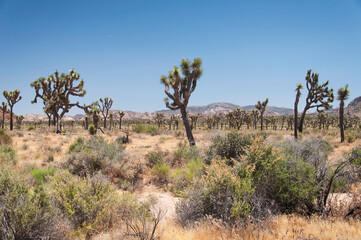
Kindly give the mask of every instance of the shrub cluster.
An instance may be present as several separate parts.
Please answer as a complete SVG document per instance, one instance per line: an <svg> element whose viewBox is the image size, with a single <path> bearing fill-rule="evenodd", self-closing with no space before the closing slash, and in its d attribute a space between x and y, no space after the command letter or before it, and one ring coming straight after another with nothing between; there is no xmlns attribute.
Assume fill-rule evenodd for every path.
<svg viewBox="0 0 361 240"><path fill-rule="evenodd" d="M311 213L320 209L319 202L324 196L320 193L324 192L330 180L332 169L327 163L328 154L332 150L330 144L324 140L312 139L301 141L289 140L277 145L269 145L262 136L242 136L231 132L224 138L216 137L208 152L216 155L212 161L206 161L205 171L200 171L199 175L195 177L189 187L183 192L184 200L180 201L177 207L178 218L183 226L208 215L225 220L231 220L244 217L248 215L254 219L263 219L278 213L290 213L294 212Z"/></svg>
<svg viewBox="0 0 361 240"><path fill-rule="evenodd" d="M72 173L82 177L91 177L99 172L109 177L114 182L123 180L132 181L137 179L143 168L143 163L135 161L135 159L130 158L128 154L124 151L124 147L114 143L107 143L103 138L92 136L89 140L85 141L84 139L80 138L73 144L70 147L66 162L63 164L63 168L67 169Z"/></svg>

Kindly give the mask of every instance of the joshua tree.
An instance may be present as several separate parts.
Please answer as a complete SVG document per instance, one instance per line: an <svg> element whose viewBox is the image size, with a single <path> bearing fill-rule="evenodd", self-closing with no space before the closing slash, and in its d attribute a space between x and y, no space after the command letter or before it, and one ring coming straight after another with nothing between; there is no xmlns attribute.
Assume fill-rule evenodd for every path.
<svg viewBox="0 0 361 240"><path fill-rule="evenodd" d="M333 106L329 104L333 102L334 98L333 91L333 88L329 89L328 86L329 80L322 84L319 84L318 81L319 74L313 73L312 74L312 70L308 70L306 77L305 76L307 91L308 89L308 94L306 99L306 103L305 107L301 116L300 123L298 127L300 134L301 132L302 134L304 121L307 111L312 108L316 108L318 112L319 111L323 110L320 108L325 108L323 109L327 110Z"/></svg>
<svg viewBox="0 0 361 240"><path fill-rule="evenodd" d="M259 112L256 110L252 110L251 116L254 124L254 128L256 131L257 127L257 123L259 120Z"/></svg>
<svg viewBox="0 0 361 240"><path fill-rule="evenodd" d="M110 120L110 124L109 129L111 132L113 122L114 114L112 111L109 115Z"/></svg>
<svg viewBox="0 0 361 240"><path fill-rule="evenodd" d="M156 113L156 117L155 115L154 119L158 126L159 129L160 127L164 122L165 120L165 115L162 113Z"/></svg>
<svg viewBox="0 0 361 240"><path fill-rule="evenodd" d="M104 119L104 128L106 128L106 121L109 114L109 111L112 106L113 102L112 98L105 97L104 99L100 98L99 100L101 104L101 107L98 103L98 107L101 111L101 113Z"/></svg>
<svg viewBox="0 0 361 240"><path fill-rule="evenodd" d="M188 118L186 109L191 95L194 91L196 87L198 81L202 73L202 69L201 66L202 62L200 58L196 58L193 62L188 62L190 61L182 58L181 65L181 69L175 66L169 74L168 77L164 76L161 77L161 83L163 83L165 87L165 93L167 96L165 99L166 107L172 110L180 109L188 140L190 145L195 145L194 136L193 138L192 130ZM173 95L170 91L170 86L173 90ZM169 103L169 99L171 99L173 103Z"/></svg>
<svg viewBox="0 0 361 240"><path fill-rule="evenodd" d="M24 120L24 116L20 115L21 116L16 116L16 123L18 128L20 128L23 120Z"/></svg>
<svg viewBox="0 0 361 240"><path fill-rule="evenodd" d="M297 91L296 98L294 105L294 138L297 139L298 137L298 106L299 101L301 94L301 89L303 88L302 84L298 84L296 90L295 89L296 93Z"/></svg>
<svg viewBox="0 0 361 240"><path fill-rule="evenodd" d="M125 113L122 111L118 111L119 115L119 129L122 129L122 118L124 117Z"/></svg>
<svg viewBox="0 0 361 240"><path fill-rule="evenodd" d="M47 78L42 77L31 83L31 87L34 87L36 95L32 103L36 103L38 98L42 99L45 105L44 110L45 112L52 113L56 120L57 126L57 133L61 133L61 120L66 113L74 106L79 106L79 103L70 103L70 96L75 96L82 97L87 93L83 88L84 84L84 80L81 80L76 86L76 81L80 79L80 74L71 69L68 75L63 73L60 76L58 71L55 71L55 73Z"/></svg>
<svg viewBox="0 0 361 240"><path fill-rule="evenodd" d="M266 107L268 103L269 99L267 97L266 100L261 103L259 100L258 102L255 106L257 110L258 109L260 114L261 126L261 132L263 129L263 115L266 109Z"/></svg>
<svg viewBox="0 0 361 240"><path fill-rule="evenodd" d="M5 125L5 113L7 110L7 103L3 102L2 101L2 106L0 106L0 110L2 110L2 129L4 129Z"/></svg>
<svg viewBox="0 0 361 240"><path fill-rule="evenodd" d="M347 84L344 88L340 88L338 91L337 101L338 100L340 101L339 114L339 123L341 138L341 143L344 142L344 101L347 100L350 94L350 92L348 86Z"/></svg>
<svg viewBox="0 0 361 240"><path fill-rule="evenodd" d="M21 95L20 97L20 91L18 90L14 90L16 91L9 91L11 92L4 91L3 94L7 101L10 108L10 130L13 130L13 109L14 105L22 99Z"/></svg>

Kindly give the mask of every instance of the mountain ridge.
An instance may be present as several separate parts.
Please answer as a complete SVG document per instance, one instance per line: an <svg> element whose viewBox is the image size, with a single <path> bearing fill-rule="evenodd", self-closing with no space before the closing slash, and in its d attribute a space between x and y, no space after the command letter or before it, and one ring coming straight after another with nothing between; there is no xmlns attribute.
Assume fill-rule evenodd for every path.
<svg viewBox="0 0 361 240"><path fill-rule="evenodd" d="M242 110L251 111L256 109L254 105L250 105L242 106L231 103L225 102L217 102L206 105L200 106L191 106L187 107L187 111L191 114L196 114L200 113L206 116L212 115L218 113L226 113L238 108ZM124 111L125 114L123 118L125 120L136 119L140 119L144 120L151 119L158 113L163 113L167 115L180 114L180 110L174 110L165 109L152 112L146 112L142 113L133 111ZM266 110L265 115L270 116L293 115L293 109L283 107L271 106L267 106ZM345 114L353 114L361 117L361 96L356 98L349 103L345 109ZM45 114L26 114L24 120L25 121L47 121L48 119ZM80 120L84 119L85 115L83 114L77 114L74 116L65 115L63 121ZM114 119L119 119L119 110L111 110L114 114ZM338 111L337 107L329 112L331 114L336 114Z"/></svg>

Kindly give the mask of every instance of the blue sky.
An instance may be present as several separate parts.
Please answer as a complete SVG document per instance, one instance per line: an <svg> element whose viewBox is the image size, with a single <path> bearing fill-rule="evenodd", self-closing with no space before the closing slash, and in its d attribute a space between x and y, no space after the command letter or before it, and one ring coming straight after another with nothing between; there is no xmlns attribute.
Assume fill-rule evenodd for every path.
<svg viewBox="0 0 361 240"><path fill-rule="evenodd" d="M320 82L330 80L330 86L336 90L348 83L351 90L350 100L361 95L361 0L259 1L204 1L116 0L110 1L0 0L0 91L19 89L24 97L15 107L16 114L42 113L42 103L30 104L35 94L29 83L40 77L46 77L55 71L66 72L73 67L85 81L86 97L79 99L79 103L89 103L102 97L112 97L114 101L113 109L140 111L153 111L165 108L163 87L160 83L160 76L167 73L184 58L202 57L204 72L188 105L204 105L215 102L229 102L241 105L250 105L269 97L271 105L292 108L295 96L294 90L299 82L303 83L307 70L311 68L320 75ZM82 112L74 109L71 114Z"/></svg>

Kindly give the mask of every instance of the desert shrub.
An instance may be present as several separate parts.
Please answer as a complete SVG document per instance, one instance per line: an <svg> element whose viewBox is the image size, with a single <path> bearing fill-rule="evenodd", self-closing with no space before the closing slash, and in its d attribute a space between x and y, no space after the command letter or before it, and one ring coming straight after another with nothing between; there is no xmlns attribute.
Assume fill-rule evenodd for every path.
<svg viewBox="0 0 361 240"><path fill-rule="evenodd" d="M154 125L146 124L137 124L132 127L132 130L137 133L145 133L150 134L154 133L153 134L158 132L158 130ZM155 135L157 135L156 133Z"/></svg>
<svg viewBox="0 0 361 240"><path fill-rule="evenodd" d="M194 159L184 165L184 167L175 170L173 173L171 177L171 184L172 182L171 191L177 196L184 196L184 194L187 189L192 182L195 177L199 177L203 168L204 164L202 160L199 157L198 159Z"/></svg>
<svg viewBox="0 0 361 240"><path fill-rule="evenodd" d="M12 140L10 136L2 129L0 131L0 144L5 145L10 145L12 142Z"/></svg>
<svg viewBox="0 0 361 240"><path fill-rule="evenodd" d="M161 151L152 151L148 153L147 153L145 157L147 161L146 164L146 165L151 168L157 164L162 163L164 163L164 159L163 152Z"/></svg>
<svg viewBox="0 0 361 240"><path fill-rule="evenodd" d="M356 136L352 133L350 132L345 135L345 139L348 143L352 143L356 141Z"/></svg>
<svg viewBox="0 0 361 240"><path fill-rule="evenodd" d="M64 239L67 228L65 222L60 219L50 208L49 199L43 189L44 188L33 188L27 185L25 181L9 170L3 168L0 172L0 239Z"/></svg>
<svg viewBox="0 0 361 240"><path fill-rule="evenodd" d="M76 142L75 142L72 144L70 146L68 151L69 153L74 152L79 152L83 150L84 144L84 139L80 137L78 138L77 138Z"/></svg>
<svg viewBox="0 0 361 240"><path fill-rule="evenodd" d="M157 199L153 198L148 198L146 201L140 202L134 196L130 195L126 195L121 198L120 211L119 210L121 222L125 225L125 227L121 234L120 239L125 239L129 238L134 239L138 239L151 240L160 239L161 233L159 230L159 224L166 212L161 209L157 209L155 206Z"/></svg>
<svg viewBox="0 0 361 240"><path fill-rule="evenodd" d="M88 128L89 134L91 135L95 135L96 133L96 129L94 124L90 124Z"/></svg>
<svg viewBox="0 0 361 240"><path fill-rule="evenodd" d="M71 151L67 157L67 161L63 164L63 168L67 169L72 173L82 177L92 176L98 172L108 176L112 181L124 179L130 180L135 179L142 170L143 166L142 162L138 162L131 158L125 152L123 147L113 143L108 144L102 137L91 137L88 141L79 140L71 147Z"/></svg>
<svg viewBox="0 0 361 240"><path fill-rule="evenodd" d="M168 165L164 164L166 163L158 162L160 163L155 164L151 170L152 175L154 176L157 183L163 184L168 183L170 171Z"/></svg>
<svg viewBox="0 0 361 240"><path fill-rule="evenodd" d="M16 153L14 149L11 146L3 145L0 144L0 165L5 165L9 164L13 165L17 163Z"/></svg>
<svg viewBox="0 0 361 240"><path fill-rule="evenodd" d="M185 142L180 142L178 145L178 149L175 151L173 159L172 158L170 162L171 166L180 166L192 160L203 158L203 157L200 150L195 146L187 146L189 145Z"/></svg>
<svg viewBox="0 0 361 240"><path fill-rule="evenodd" d="M27 131L31 131L35 129L35 127L31 125L31 127L30 125L27 129Z"/></svg>
<svg viewBox="0 0 361 240"><path fill-rule="evenodd" d="M55 168L51 168L47 169L32 169L30 170L31 174L38 184L43 184L47 176L51 176L54 175L55 171L56 171Z"/></svg>
<svg viewBox="0 0 361 240"><path fill-rule="evenodd" d="M361 165L361 147L359 146L355 147L354 147L348 155L349 156L346 156L349 161L353 164L357 165Z"/></svg>
<svg viewBox="0 0 361 240"><path fill-rule="evenodd" d="M220 219L226 220L235 219L249 215L250 213L249 197L253 191L251 178L249 172L245 168L241 179L237 174L237 169L229 165L224 161L218 160L214 160L211 164L205 167L205 174L195 179L194 178L194 183L187 191L187 197L179 202L176 207L177 216L179 221L182 225L187 225L204 217L207 215Z"/></svg>
<svg viewBox="0 0 361 240"><path fill-rule="evenodd" d="M332 151L332 147L328 141L321 139L316 138L312 138L301 141L287 140L283 142L279 145L282 152L289 161L296 161L298 158L305 162L311 164L315 168L316 172L316 180L320 183L326 180L329 171L329 167L327 163L328 155Z"/></svg>
<svg viewBox="0 0 361 240"><path fill-rule="evenodd" d="M209 148L207 154L207 161L209 161L217 156L228 160L235 159L239 161L241 156L245 154L246 148L252 144L253 140L256 136L262 135L262 136L266 137L266 133L252 134L245 135L235 132L231 132L233 133L228 133L225 137L217 136L212 140L212 144Z"/></svg>
<svg viewBox="0 0 361 240"><path fill-rule="evenodd" d="M130 141L129 137L125 136L121 136L117 138L116 141L118 144L126 144L130 143Z"/></svg>
<svg viewBox="0 0 361 240"><path fill-rule="evenodd" d="M316 173L315 167L304 159L302 154L296 155L288 149L284 150L286 154L281 151L280 152L273 149L274 147L267 144L262 137L255 139L253 144L247 150L243 162L249 166L253 167L252 177L254 182L256 199L262 201L262 197L266 201L274 201L277 210L288 213L300 210L307 211L313 208L313 204L317 197L320 188ZM254 203L254 206L261 206L266 204L258 203ZM295 145L300 144L298 140ZM290 147L287 144L285 148ZM255 209L254 213L258 212ZM260 216L264 216L262 213Z"/></svg>
<svg viewBox="0 0 361 240"><path fill-rule="evenodd" d="M49 177L49 181L47 185L48 192L52 197L52 205L60 210L72 224L74 230L72 234L74 236L84 235L89 236L97 232L99 232L110 227L115 217L117 206L117 191L115 186L109 182L107 178L99 173L89 178L79 178L81 177L71 175L68 171L57 171L53 176Z"/></svg>

